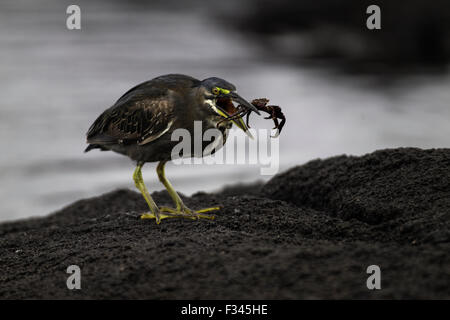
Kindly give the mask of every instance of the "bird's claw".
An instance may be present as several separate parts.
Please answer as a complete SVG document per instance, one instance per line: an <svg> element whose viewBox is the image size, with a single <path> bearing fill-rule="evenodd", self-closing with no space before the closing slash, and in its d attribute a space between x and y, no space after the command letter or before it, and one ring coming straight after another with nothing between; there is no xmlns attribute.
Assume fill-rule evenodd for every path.
<svg viewBox="0 0 450 320"><path fill-rule="evenodd" d="M140 219L154 219L156 220L156 224L160 224L161 220L163 219L170 218L170 216L165 214L159 213L147 212L149 213L143 213L140 217Z"/></svg>
<svg viewBox="0 0 450 320"><path fill-rule="evenodd" d="M160 212L158 214L148 213L141 215L141 219L157 219L158 215L160 220L170 218L183 218L195 220L202 219L207 219L211 220L215 219L215 215L207 215L202 213L213 211L220 210L220 207L213 207L197 210L192 210L188 208L177 208L175 209L167 207L159 207Z"/></svg>

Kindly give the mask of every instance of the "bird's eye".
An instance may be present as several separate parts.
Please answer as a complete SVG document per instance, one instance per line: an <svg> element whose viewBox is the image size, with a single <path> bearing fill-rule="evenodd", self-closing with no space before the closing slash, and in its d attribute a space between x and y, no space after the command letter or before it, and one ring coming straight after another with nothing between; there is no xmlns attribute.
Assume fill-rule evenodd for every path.
<svg viewBox="0 0 450 320"><path fill-rule="evenodd" d="M216 87L212 89L212 93L215 95L218 95L220 92L219 88Z"/></svg>

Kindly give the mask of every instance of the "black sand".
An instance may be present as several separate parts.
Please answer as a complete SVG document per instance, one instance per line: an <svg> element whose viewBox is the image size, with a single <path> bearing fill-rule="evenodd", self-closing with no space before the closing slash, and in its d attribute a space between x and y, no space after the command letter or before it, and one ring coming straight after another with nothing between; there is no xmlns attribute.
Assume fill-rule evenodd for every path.
<svg viewBox="0 0 450 320"><path fill-rule="evenodd" d="M138 214L147 208L139 193L127 190L119 190L99 197L79 201L45 218L0 224L0 298L94 298L215 299L392 298L450 298L450 149L427 150L411 149L381 150L362 157L340 157L314 161L279 175L264 185L228 187L221 195L200 193L184 200L193 209L221 203L224 207L215 221L163 220L161 225L137 219ZM80 265L82 274L82 289L70 291L66 286L66 267L73 264ZM381 267L381 290L368 290L366 286L366 267L374 264ZM165 192L153 193L156 203L170 205L169 197Z"/></svg>

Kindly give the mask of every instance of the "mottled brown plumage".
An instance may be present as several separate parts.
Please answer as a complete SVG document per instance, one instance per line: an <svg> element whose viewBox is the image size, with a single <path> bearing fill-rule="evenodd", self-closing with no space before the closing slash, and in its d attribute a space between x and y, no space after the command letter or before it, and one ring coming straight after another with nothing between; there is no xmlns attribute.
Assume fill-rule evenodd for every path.
<svg viewBox="0 0 450 320"><path fill-rule="evenodd" d="M93 144L135 144L143 145L152 141L162 132L167 128L169 123L174 120L174 113L175 109L174 105L176 93L182 94L183 88L196 86L200 82L194 78L176 77L182 80L182 86L176 82L172 78L168 79L161 77L143 83L134 87L128 91L110 108L101 114L89 129L87 135L87 142Z"/></svg>

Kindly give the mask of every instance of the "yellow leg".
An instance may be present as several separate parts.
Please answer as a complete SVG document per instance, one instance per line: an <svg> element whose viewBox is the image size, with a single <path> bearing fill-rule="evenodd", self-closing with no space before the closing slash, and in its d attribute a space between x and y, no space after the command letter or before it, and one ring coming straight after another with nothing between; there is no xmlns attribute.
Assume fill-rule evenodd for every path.
<svg viewBox="0 0 450 320"><path fill-rule="evenodd" d="M141 215L141 219L149 219L147 218L155 219L158 225L162 219L170 217L171 216L165 215L160 213L160 210L150 195L146 187L143 179L141 170L144 163L138 163L133 175L133 179L137 188L139 189L148 205L150 209L150 213L148 213Z"/></svg>
<svg viewBox="0 0 450 320"><path fill-rule="evenodd" d="M165 187L175 204L176 208L174 209L165 207L161 207L161 211L171 213L171 214L183 217L196 219L199 218L214 219L214 216L204 215L200 214L203 213L213 211L220 210L220 207L213 207L197 210L192 210L187 207L177 193L171 184L167 179L165 175L165 167L166 161L160 161L157 167L157 171L158 177L160 181Z"/></svg>

